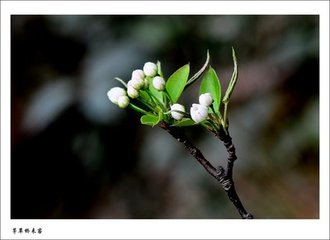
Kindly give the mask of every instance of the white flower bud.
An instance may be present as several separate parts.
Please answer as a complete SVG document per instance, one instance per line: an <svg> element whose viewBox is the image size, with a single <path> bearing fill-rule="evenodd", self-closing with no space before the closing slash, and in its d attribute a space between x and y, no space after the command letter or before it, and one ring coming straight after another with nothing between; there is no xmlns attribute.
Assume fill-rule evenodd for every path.
<svg viewBox="0 0 330 240"><path fill-rule="evenodd" d="M148 62L144 64L143 71L146 76L152 77L157 75L157 66L156 64L151 62Z"/></svg>
<svg viewBox="0 0 330 240"><path fill-rule="evenodd" d="M107 95L110 101L117 105L118 103L118 101L119 97L124 96L126 96L126 92L123 88L117 87L115 87L111 89L107 92Z"/></svg>
<svg viewBox="0 0 330 240"><path fill-rule="evenodd" d="M120 96L118 99L118 106L121 108L125 108L129 105L129 101L130 102L128 97L126 96Z"/></svg>
<svg viewBox="0 0 330 240"><path fill-rule="evenodd" d="M138 97L139 95L138 89L137 91L134 87L133 87L129 85L128 86L127 93L129 97L131 97L133 99Z"/></svg>
<svg viewBox="0 0 330 240"><path fill-rule="evenodd" d="M192 120L196 122L197 123L199 123L207 119L208 115L208 108L206 106L199 104L192 104L192 106L190 110L190 112Z"/></svg>
<svg viewBox="0 0 330 240"><path fill-rule="evenodd" d="M181 112L185 112L185 107L183 105L179 104L175 103L177 104L173 104L171 107L171 115L174 119L179 120L181 120L184 116L184 114L180 113ZM176 111L180 111L180 112L178 112Z"/></svg>
<svg viewBox="0 0 330 240"><path fill-rule="evenodd" d="M153 81L153 85L155 89L159 91L163 91L165 88L165 80L161 77L158 76L154 77Z"/></svg>
<svg viewBox="0 0 330 240"><path fill-rule="evenodd" d="M202 106L203 105L207 107L209 106L213 103L213 99L211 94L209 93L203 93L205 94L201 94L199 97L199 102Z"/></svg>
<svg viewBox="0 0 330 240"><path fill-rule="evenodd" d="M128 87L130 86L136 89L137 90L141 89L144 85L144 80L140 78L135 78L131 79L130 81L128 81L127 85L128 83Z"/></svg>
<svg viewBox="0 0 330 240"><path fill-rule="evenodd" d="M135 70L132 72L132 79L136 78L141 79L143 80L145 77L145 75L143 71L139 69Z"/></svg>

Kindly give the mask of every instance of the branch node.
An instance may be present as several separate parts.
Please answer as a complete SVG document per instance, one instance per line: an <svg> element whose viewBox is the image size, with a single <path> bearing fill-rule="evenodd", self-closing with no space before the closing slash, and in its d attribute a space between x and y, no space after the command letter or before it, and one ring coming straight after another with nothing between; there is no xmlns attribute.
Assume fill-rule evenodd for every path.
<svg viewBox="0 0 330 240"><path fill-rule="evenodd" d="M194 148L195 149L191 149L191 153L193 157L196 157L197 156L197 152L198 150Z"/></svg>
<svg viewBox="0 0 330 240"><path fill-rule="evenodd" d="M223 167L222 166L218 166L216 171L216 175L222 177L224 176L225 171Z"/></svg>
<svg viewBox="0 0 330 240"><path fill-rule="evenodd" d="M221 183L225 191L228 191L231 187L232 185L232 181L229 179L223 179L223 181Z"/></svg>

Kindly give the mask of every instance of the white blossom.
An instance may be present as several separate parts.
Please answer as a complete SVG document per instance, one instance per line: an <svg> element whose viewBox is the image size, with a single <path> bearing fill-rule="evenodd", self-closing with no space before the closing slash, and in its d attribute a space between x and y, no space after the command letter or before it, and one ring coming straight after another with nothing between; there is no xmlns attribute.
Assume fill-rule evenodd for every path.
<svg viewBox="0 0 330 240"><path fill-rule="evenodd" d="M152 77L157 75L157 66L156 64L151 62L148 62L144 64L143 71L146 76Z"/></svg>
<svg viewBox="0 0 330 240"><path fill-rule="evenodd" d="M173 104L171 107L171 115L174 119L179 120L181 120L184 116L184 114L183 113L179 113L181 112L185 112L185 107L183 105L179 104L175 103L177 104ZM179 112L178 112L176 111L181 111Z"/></svg>
<svg viewBox="0 0 330 240"><path fill-rule="evenodd" d="M192 104L192 106L190 110L190 112L192 120L196 122L197 123L199 123L207 119L208 115L208 108L206 106L199 104Z"/></svg>
<svg viewBox="0 0 330 240"><path fill-rule="evenodd" d="M128 88L130 86L136 89L137 90L142 89L140 88L144 87L144 79L140 78L132 78L129 82L128 80L127 86L128 84Z"/></svg>
<svg viewBox="0 0 330 240"><path fill-rule="evenodd" d="M165 80L161 77L158 76L154 77L153 81L153 85L155 89L159 91L163 91L165 88Z"/></svg>
<svg viewBox="0 0 330 240"><path fill-rule="evenodd" d="M138 90L133 87L129 85L128 84L127 92L128 96L132 98L133 99L138 97L139 95L139 94Z"/></svg>
<svg viewBox="0 0 330 240"><path fill-rule="evenodd" d="M118 101L119 97L124 96L126 96L126 92L123 88L117 87L115 87L111 89L107 92L107 95L110 101L117 105L118 103Z"/></svg>
<svg viewBox="0 0 330 240"><path fill-rule="evenodd" d="M124 96L120 96L118 99L118 106L121 108L126 108L129 104L130 103L129 99L126 95Z"/></svg>
<svg viewBox="0 0 330 240"><path fill-rule="evenodd" d="M142 79L142 81L145 77L145 75L143 71L144 70L138 69L137 69L133 71L132 74L132 79L139 78L137 79Z"/></svg>
<svg viewBox="0 0 330 240"><path fill-rule="evenodd" d="M213 103L213 99L211 94L209 93L203 93L205 94L201 94L199 97L199 102L202 106L203 105L207 107L209 106Z"/></svg>

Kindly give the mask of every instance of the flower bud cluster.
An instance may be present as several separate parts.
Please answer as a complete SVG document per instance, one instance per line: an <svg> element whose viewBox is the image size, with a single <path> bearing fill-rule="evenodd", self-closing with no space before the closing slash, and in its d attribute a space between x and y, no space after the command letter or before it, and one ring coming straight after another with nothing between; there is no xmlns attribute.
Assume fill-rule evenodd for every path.
<svg viewBox="0 0 330 240"><path fill-rule="evenodd" d="M148 78L152 79L152 83L154 88L159 91L163 91L165 88L165 79L158 75L159 70L157 64L150 62L146 62L143 67L143 70L137 69L133 71L130 79L127 84L127 92L123 88L115 87L108 91L108 96L110 101L122 108L128 107L129 103L129 98L134 99L139 97L139 90L148 88Z"/></svg>
<svg viewBox="0 0 330 240"><path fill-rule="evenodd" d="M192 104L192 106L190 109L191 119L197 123L199 123L207 119L208 117L208 107L213 103L213 99L211 94L209 93L204 93L199 96L199 104Z"/></svg>
<svg viewBox="0 0 330 240"><path fill-rule="evenodd" d="M190 113L191 117L194 122L199 123L207 119L208 117L208 110L209 106L213 103L213 99L211 94L209 93L204 93L199 96L199 104L194 103L190 109ZM185 107L183 105L179 104L176 103L171 106L171 115L173 119L177 120L181 120L184 116L185 111Z"/></svg>

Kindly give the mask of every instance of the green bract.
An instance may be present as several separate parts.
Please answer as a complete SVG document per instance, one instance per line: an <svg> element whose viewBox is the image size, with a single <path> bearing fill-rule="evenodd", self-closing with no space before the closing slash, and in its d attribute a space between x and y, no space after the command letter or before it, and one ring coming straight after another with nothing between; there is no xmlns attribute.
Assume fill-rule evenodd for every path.
<svg viewBox="0 0 330 240"><path fill-rule="evenodd" d="M237 61L235 51L233 47L232 50L232 55L234 64L234 68L231 79L230 81L224 97L222 101L225 103L228 103L231 95L236 85L238 74L237 65Z"/></svg>
<svg viewBox="0 0 330 240"><path fill-rule="evenodd" d="M209 65L210 56L208 51L206 61L199 71L189 78L190 70L189 64L182 66L167 78L163 74L161 68L161 63L157 60L157 64L150 62L144 63L143 71L139 69L133 71L131 80L127 83L123 80L119 78L114 78L125 86L120 95L128 95L129 99L122 99L121 107L128 106L135 111L143 114L140 119L142 124L151 126L155 126L163 121L174 127L186 127L196 125L201 125L212 131L219 131L222 127L227 133L227 113L229 100L237 82L237 62L234 49L232 47L232 55L234 64L234 68L232 76L223 98L221 92L221 84L214 68ZM190 113L179 111L186 108L178 102L181 96L190 85L198 83L199 78L201 80L199 90L201 104L193 104ZM108 92L109 99L113 102L118 105L116 91L120 88L116 87ZM180 109L174 109L180 106ZM221 113L223 107L223 115Z"/></svg>

